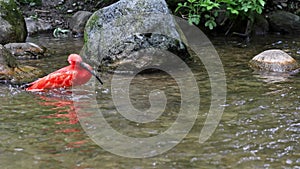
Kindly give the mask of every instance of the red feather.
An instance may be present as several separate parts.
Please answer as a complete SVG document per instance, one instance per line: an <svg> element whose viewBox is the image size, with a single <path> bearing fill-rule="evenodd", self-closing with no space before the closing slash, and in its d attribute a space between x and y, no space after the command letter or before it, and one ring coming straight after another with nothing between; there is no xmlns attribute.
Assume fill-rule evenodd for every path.
<svg viewBox="0 0 300 169"><path fill-rule="evenodd" d="M46 89L61 88L68 88L72 86L73 85L80 85L84 84L89 81L92 75L90 72L79 65L82 61L81 57L79 55L73 54L69 56L68 60L71 65L67 66L49 74L48 75L33 82L28 85L29 87L26 88L27 91L42 91ZM87 64L85 64L87 68L91 70L92 72L92 67Z"/></svg>

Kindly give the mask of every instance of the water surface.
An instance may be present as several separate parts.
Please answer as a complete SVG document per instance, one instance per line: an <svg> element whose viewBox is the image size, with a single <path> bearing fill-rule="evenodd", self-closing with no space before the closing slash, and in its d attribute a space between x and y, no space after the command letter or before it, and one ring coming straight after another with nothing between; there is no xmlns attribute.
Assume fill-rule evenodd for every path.
<svg viewBox="0 0 300 169"><path fill-rule="evenodd" d="M72 95L70 91L55 91L51 93L37 94L25 92L5 85L0 85L0 121L0 168L300 168L300 100L300 75L292 75L264 74L251 70L248 66L248 62L253 56L266 49L275 48L283 49L299 61L300 57L300 42L298 37L283 37L276 34L261 38L253 39L252 43L246 46L240 45L238 41L216 38L212 39L223 63L226 75L227 85L227 101L222 118L216 130L210 138L203 144L198 143L199 135L204 123L210 105L210 85L205 69L196 64L190 66L194 70L200 91L201 107L195 125L182 142L168 152L151 158L135 159L117 156L106 151L92 141L82 128L77 118ZM107 121L115 130L132 137L149 137L157 135L169 128L177 117L180 106L180 92L175 80L167 74L161 73L146 75L139 75L131 82L130 95L132 103L137 109L145 110L150 107L148 99L149 93L153 90L159 89L164 91L168 100L165 112L155 121L148 124L135 123L123 118L117 111L112 100L110 86L111 74L102 74L104 86L96 84L97 102ZM79 53L83 43L83 39L55 39L48 36L42 35L27 40L45 46L52 52L51 56L40 60L22 61L42 68L48 73L68 64L66 60L69 53ZM89 91L85 91L83 86L82 97L88 97Z"/></svg>

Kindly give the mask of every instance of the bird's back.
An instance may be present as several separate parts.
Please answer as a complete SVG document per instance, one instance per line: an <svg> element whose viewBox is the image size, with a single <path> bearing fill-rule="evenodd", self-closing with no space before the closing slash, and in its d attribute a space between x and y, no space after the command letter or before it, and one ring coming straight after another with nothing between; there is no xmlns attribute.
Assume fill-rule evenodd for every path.
<svg viewBox="0 0 300 169"><path fill-rule="evenodd" d="M33 82L28 85L29 87L26 88L27 91L42 91L46 89L57 88L64 88L71 87L73 79L77 72L69 66L62 68L48 75Z"/></svg>

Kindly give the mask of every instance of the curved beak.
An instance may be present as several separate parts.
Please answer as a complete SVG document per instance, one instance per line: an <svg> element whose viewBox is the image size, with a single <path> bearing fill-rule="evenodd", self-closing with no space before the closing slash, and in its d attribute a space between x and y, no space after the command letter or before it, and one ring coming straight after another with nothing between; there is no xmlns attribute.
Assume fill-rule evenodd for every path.
<svg viewBox="0 0 300 169"><path fill-rule="evenodd" d="M94 71L89 69L86 63L82 62L80 62L79 65L83 68L87 70L89 72L94 76L95 76L97 80L101 83L102 86L103 84L102 80L98 77Z"/></svg>

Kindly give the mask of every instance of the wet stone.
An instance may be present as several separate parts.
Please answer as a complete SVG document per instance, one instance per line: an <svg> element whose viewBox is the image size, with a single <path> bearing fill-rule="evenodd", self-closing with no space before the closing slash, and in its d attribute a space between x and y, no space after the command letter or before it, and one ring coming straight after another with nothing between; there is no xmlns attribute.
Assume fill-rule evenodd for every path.
<svg viewBox="0 0 300 169"><path fill-rule="evenodd" d="M10 43L5 45L4 47L10 51L17 59L37 59L43 57L46 51L46 48L30 42L25 42L27 43Z"/></svg>
<svg viewBox="0 0 300 169"><path fill-rule="evenodd" d="M273 50L267 50L255 56L249 63L250 67L254 69L255 70L265 71L276 72L290 72L300 68L300 66L298 62L288 54L285 52L281 50L275 49L271 49Z"/></svg>
<svg viewBox="0 0 300 169"><path fill-rule="evenodd" d="M31 35L42 32L48 32L52 30L53 30L53 28L50 22L48 22L45 20L39 18L35 18L29 17L30 18L25 18L25 19L27 30L29 34L30 35Z"/></svg>
<svg viewBox="0 0 300 169"><path fill-rule="evenodd" d="M44 74L44 72L37 68L30 66L22 65L17 63L17 61L14 56L10 53L10 51L6 49L3 45L0 45L0 82L3 83L8 83L6 82L18 84L25 83L32 81L36 79Z"/></svg>
<svg viewBox="0 0 300 169"><path fill-rule="evenodd" d="M79 37L83 36L84 30L86 23L91 15L92 15L92 13L87 11L79 11L75 13L72 17L70 21L70 27L72 31L73 36L75 37Z"/></svg>

